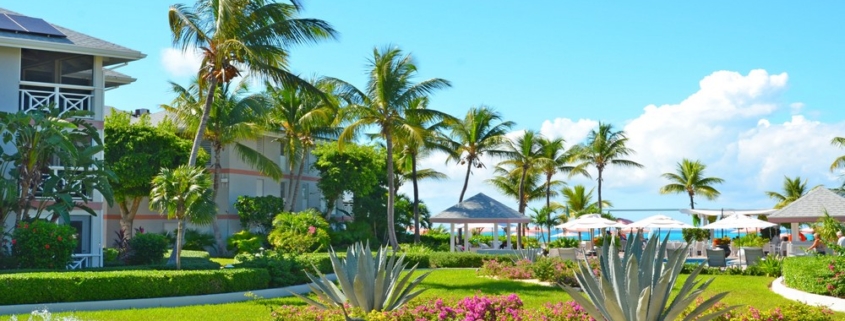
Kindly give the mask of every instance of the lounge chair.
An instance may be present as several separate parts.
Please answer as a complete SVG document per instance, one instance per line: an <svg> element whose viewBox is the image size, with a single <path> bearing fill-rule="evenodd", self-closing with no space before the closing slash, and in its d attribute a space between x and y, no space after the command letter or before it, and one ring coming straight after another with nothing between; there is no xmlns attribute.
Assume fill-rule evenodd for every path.
<svg viewBox="0 0 845 321"><path fill-rule="evenodd" d="M757 264L763 257L763 251L762 249L750 248L745 248L744 251L745 261L747 266L751 266Z"/></svg>
<svg viewBox="0 0 845 321"><path fill-rule="evenodd" d="M706 251L707 259L707 263L709 267L716 267L725 268L727 267L727 263L724 250L717 250L707 249Z"/></svg>

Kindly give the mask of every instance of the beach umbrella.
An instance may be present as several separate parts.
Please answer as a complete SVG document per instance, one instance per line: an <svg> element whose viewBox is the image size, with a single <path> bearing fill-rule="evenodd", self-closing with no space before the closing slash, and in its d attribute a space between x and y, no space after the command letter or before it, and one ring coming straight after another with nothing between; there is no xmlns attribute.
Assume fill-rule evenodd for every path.
<svg viewBox="0 0 845 321"><path fill-rule="evenodd" d="M777 224L742 215L731 215L713 223L700 227L704 229L718 229L755 228L768 228L777 225Z"/></svg>
<svg viewBox="0 0 845 321"><path fill-rule="evenodd" d="M680 221L674 219L665 215L658 214L646 218L626 225L620 225L621 227L628 228L646 228L669 229L676 229L693 228L693 226Z"/></svg>
<svg viewBox="0 0 845 321"><path fill-rule="evenodd" d="M559 228L567 230L588 229L594 229L614 227L616 226L617 222L612 220L607 219L598 214L585 214L575 219L565 223L555 226Z"/></svg>

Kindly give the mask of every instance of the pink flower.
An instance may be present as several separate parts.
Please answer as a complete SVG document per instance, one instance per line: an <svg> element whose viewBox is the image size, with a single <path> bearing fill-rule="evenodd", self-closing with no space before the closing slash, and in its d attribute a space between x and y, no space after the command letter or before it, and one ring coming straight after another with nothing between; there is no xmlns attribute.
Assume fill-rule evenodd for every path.
<svg viewBox="0 0 845 321"><path fill-rule="evenodd" d="M308 230L308 234L314 234L316 231L316 227L312 226L309 226Z"/></svg>
<svg viewBox="0 0 845 321"><path fill-rule="evenodd" d="M45 249L49 249L50 247L50 245L49 244L45 244Z"/></svg>

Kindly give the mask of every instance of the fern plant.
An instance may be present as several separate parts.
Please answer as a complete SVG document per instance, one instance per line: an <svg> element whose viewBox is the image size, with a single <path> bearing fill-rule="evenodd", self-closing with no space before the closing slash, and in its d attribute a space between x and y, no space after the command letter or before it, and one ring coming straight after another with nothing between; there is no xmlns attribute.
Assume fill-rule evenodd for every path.
<svg viewBox="0 0 845 321"><path fill-rule="evenodd" d="M405 255L397 256L388 254L388 247L381 247L375 255L370 249L369 245L365 246L359 242L347 248L346 259L340 258L332 248L329 253L334 273L337 277L338 286L315 268L317 276L306 272L307 277L313 282L308 286L311 290L321 301L342 309L346 320L357 320L350 317L345 307L346 303L366 314L372 311L390 311L398 308L420 294L423 290L413 291L431 271L427 272L411 281L411 277L416 269L416 265L402 276L403 271L407 265L404 261ZM298 294L292 293L309 304L321 309L329 309L329 306Z"/></svg>
<svg viewBox="0 0 845 321"><path fill-rule="evenodd" d="M678 319L682 314L704 291L709 286L713 279L708 280L700 283L696 278L703 268L703 263L692 271L675 298L669 302L670 295L685 261L688 251L688 247L671 254L664 265L668 235L662 242L657 238L651 238L643 248L639 242L628 242L622 257L617 254L615 242L607 242L601 247L600 276L595 276L586 261L580 262L576 277L581 288L587 295L588 299L571 287L562 285L563 289L589 313L595 319L613 321L666 321ZM714 319L737 307L735 306L704 315L728 293L722 292L704 301L682 320L693 320L704 321ZM638 232L634 239L640 239Z"/></svg>

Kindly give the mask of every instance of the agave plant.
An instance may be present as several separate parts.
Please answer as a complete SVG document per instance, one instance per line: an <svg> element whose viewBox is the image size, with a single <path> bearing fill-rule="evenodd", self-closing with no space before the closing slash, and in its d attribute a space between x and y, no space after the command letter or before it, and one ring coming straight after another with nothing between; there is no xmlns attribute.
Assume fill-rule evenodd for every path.
<svg viewBox="0 0 845 321"><path fill-rule="evenodd" d="M537 261L540 256L540 250L532 248L528 248L526 249L516 250L515 253L516 256L512 259L515 263L522 260L528 260L533 263Z"/></svg>
<svg viewBox="0 0 845 321"><path fill-rule="evenodd" d="M374 311L388 311L397 309L421 293L423 289L414 291L414 289L431 271L424 273L412 281L410 280L417 266L412 267L404 276L400 276L407 265L404 261L405 256L388 255L388 247L381 247L375 255L371 251L369 246L358 242L347 249L346 258L339 258L334 250L330 249L329 256L340 287L326 277L315 268L317 276L306 272L307 277L313 282L309 286L312 292L322 301L341 308L347 320L355 320L349 317L345 307L346 302L353 307L360 308L365 314ZM321 309L329 309L329 306L298 294L292 293L311 305Z"/></svg>
<svg viewBox="0 0 845 321"><path fill-rule="evenodd" d="M602 247L602 255L600 261L600 276L594 276L586 260L578 263L579 271L575 274L579 284L590 300L576 290L562 284L563 289L576 301L583 306L592 317L599 320L618 321L647 321L690 320L706 321L714 319L732 310L735 306L705 315L703 314L726 296L727 292L717 294L702 303L683 319L679 318L684 310L693 303L711 283L713 279L702 282L696 278L705 265L699 265L689 276L674 299L670 301L670 295L688 253L688 247L670 254L665 264L667 238L661 241L657 238L651 238L643 248L640 242L628 242L623 256L616 255L616 242L607 242ZM638 232L632 239L641 239Z"/></svg>

